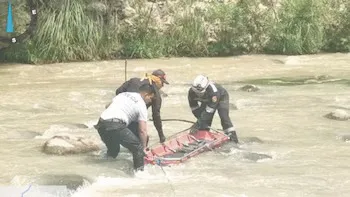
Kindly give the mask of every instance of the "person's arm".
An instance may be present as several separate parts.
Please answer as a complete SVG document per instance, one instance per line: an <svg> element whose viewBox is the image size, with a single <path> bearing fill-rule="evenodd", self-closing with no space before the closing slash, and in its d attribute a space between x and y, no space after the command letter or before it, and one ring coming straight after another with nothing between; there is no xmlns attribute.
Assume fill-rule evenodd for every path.
<svg viewBox="0 0 350 197"><path fill-rule="evenodd" d="M193 90L190 88L188 92L188 102L192 112L194 116L198 119L200 116L200 106L198 105L198 101L196 100L195 99L196 96Z"/></svg>
<svg viewBox="0 0 350 197"><path fill-rule="evenodd" d="M219 96L218 92L213 92L215 93L211 93L209 97L210 101L208 103L205 108L206 109L202 111L199 120L199 129L207 129L209 128L209 124L210 120L212 120L214 114L218 106L219 100L220 99Z"/></svg>
<svg viewBox="0 0 350 197"><path fill-rule="evenodd" d="M163 143L165 141L165 137L163 131L161 117L160 112L162 101L161 97L159 93L158 94L157 92L156 97L152 102L152 117L154 125L158 133L159 138L161 143Z"/></svg>
<svg viewBox="0 0 350 197"><path fill-rule="evenodd" d="M147 131L147 121L141 120L138 121L139 129L139 134L141 143L144 149L148 148L147 147L147 140L148 136Z"/></svg>
<svg viewBox="0 0 350 197"><path fill-rule="evenodd" d="M148 148L147 147L148 136L147 127L147 119L148 117L146 105L142 105L141 107L140 105L138 121L139 127L139 134L141 143L144 149Z"/></svg>

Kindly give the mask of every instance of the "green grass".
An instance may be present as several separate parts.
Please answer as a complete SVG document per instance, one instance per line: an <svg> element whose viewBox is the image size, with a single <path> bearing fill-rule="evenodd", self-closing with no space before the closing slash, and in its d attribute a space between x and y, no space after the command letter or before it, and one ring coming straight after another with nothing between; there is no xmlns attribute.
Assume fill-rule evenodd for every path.
<svg viewBox="0 0 350 197"><path fill-rule="evenodd" d="M270 40L266 47L266 51L276 53L296 55L305 54L310 54L320 52L324 42L324 28L323 17L325 13L323 8L327 5L321 0L284 0L282 3L282 9L279 11L278 18L272 31L270 36Z"/></svg>
<svg viewBox="0 0 350 197"><path fill-rule="evenodd" d="M154 16L158 8L147 7L146 1L132 1L131 6L135 9L137 14L131 21L132 25L114 22L117 15L116 3L111 0L100 0L107 4L106 13L92 12L87 9L92 0L63 0L58 3L54 1L41 1L38 27L33 37L24 43L13 45L0 54L0 61L9 61L39 63L98 60L116 58L136 58L179 57L227 56L251 53L268 53L294 55L324 52L350 52L350 0L336 0L332 1L320 0L284 0L280 8L269 5L261 0L240 1L236 4L225 5L215 1L205 10L193 9L193 4L199 1L193 0L189 1L185 0L167 9L165 15L173 15L173 22L165 28L159 29L159 25ZM21 2L18 7L21 11L17 18L21 17L22 23L18 19L16 25L23 32L28 17ZM1 24L4 24L4 20L0 19Z"/></svg>

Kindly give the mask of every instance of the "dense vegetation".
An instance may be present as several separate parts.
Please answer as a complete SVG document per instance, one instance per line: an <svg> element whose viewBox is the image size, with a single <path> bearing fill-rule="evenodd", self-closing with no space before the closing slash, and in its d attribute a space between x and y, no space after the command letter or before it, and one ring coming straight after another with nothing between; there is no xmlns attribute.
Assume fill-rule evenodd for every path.
<svg viewBox="0 0 350 197"><path fill-rule="evenodd" d="M196 1L184 1L180 4L182 11L169 12L173 20L166 28L155 28L156 24L152 17L153 8L147 9L142 9L144 1L137 1L132 5L138 13L132 17L132 24L124 22L116 22L112 20L113 16L111 9L101 12L88 9L90 0L63 0L57 1L40 2L39 20L34 36L22 43L11 45L0 51L0 60L33 63L110 59L117 58L150 58L176 56L202 57L207 56L226 56L251 53L268 53L293 55L326 52L350 52L350 0L282 0L280 7L261 0L243 0L230 4L215 2L211 3L203 9L193 9L193 5ZM15 12L14 19L23 17L25 8L18 5L21 9ZM23 29L23 25L18 22L16 29ZM113 6L109 0L105 0L109 8ZM3 16L0 20L0 24L5 24ZM0 36L7 34L0 31Z"/></svg>

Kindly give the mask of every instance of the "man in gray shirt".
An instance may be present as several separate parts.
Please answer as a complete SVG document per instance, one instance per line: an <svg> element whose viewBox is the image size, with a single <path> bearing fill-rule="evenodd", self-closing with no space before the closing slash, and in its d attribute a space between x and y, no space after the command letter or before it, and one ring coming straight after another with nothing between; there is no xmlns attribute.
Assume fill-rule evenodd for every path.
<svg viewBox="0 0 350 197"><path fill-rule="evenodd" d="M107 155L115 158L117 157L120 149L120 145L124 146L132 152L133 156L134 170L143 170L144 164L145 149L147 148L148 139L147 128L147 123L148 117L146 105L150 103L155 95L155 90L153 86L148 84L145 84L139 87L139 92L124 92L114 97L112 102L102 113L96 128L102 140L107 147ZM138 131L132 131L127 127L132 122L138 122L139 127ZM134 135L138 133L138 136Z"/></svg>

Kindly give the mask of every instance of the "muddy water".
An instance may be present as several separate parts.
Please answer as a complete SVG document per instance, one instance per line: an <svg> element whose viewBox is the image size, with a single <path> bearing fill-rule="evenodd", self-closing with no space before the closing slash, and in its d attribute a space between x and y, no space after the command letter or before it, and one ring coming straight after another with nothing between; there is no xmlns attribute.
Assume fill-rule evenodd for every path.
<svg viewBox="0 0 350 197"><path fill-rule="evenodd" d="M202 58L196 59L184 58L149 60L128 60L127 77L140 76L157 68L162 68L167 72L170 85L163 89L169 96L163 99L162 117L194 120L187 103L187 91L192 79L199 73L206 74L212 79L222 84L229 90L232 107L230 114L241 141L240 150L228 145L219 152L207 152L180 165L171 167L147 166L145 171L134 175L131 171L131 156L125 148L117 160L103 160L103 152L68 156L53 156L42 153L40 148L47 138L58 133L71 133L94 137L99 142L98 135L92 126L114 94L115 88L124 81L124 61L110 61L83 63L70 63L34 66L30 65L1 65L0 70L0 147L0 184L4 186L9 185L27 185L34 182L43 185L81 185L83 179L88 180L72 195L77 196L243 196L252 197L271 196L348 196L350 191L350 157L349 144L341 140L341 136L350 132L349 121L338 121L326 119L322 116L338 108L350 111L350 94L349 90L350 68L350 54L327 54L308 56L270 56L260 55L223 58ZM186 123L176 122L164 122L164 129L167 136L190 126ZM249 83L257 85L261 90L255 92L240 91L239 88ZM155 130L151 121L149 125L152 144L159 141ZM216 116L213 125L220 129L220 119ZM261 159L258 154L268 154L273 159Z"/></svg>

